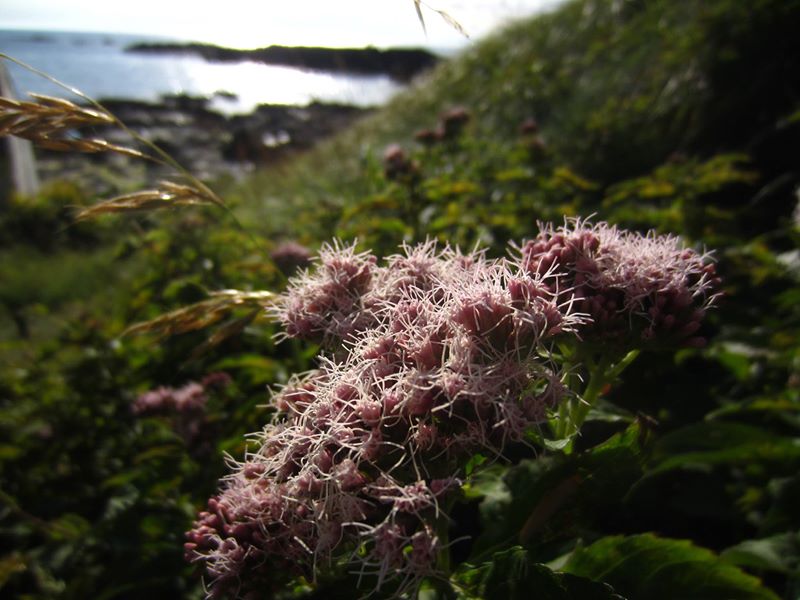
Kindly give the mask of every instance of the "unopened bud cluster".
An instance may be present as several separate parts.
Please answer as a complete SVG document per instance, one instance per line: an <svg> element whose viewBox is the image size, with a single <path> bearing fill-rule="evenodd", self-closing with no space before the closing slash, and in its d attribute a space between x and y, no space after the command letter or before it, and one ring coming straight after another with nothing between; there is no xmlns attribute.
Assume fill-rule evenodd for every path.
<svg viewBox="0 0 800 600"><path fill-rule="evenodd" d="M562 289L572 296L577 310L590 316L592 320L582 328L581 336L585 341L634 347L647 343L680 343L690 346L703 346L706 340L697 335L707 308L715 301L720 281L707 255L685 247L678 237L625 231L604 223L593 225L575 219L560 227L544 226L537 237L523 245L520 252L522 266L528 273L539 274L555 271L566 273L561 279Z"/></svg>
<svg viewBox="0 0 800 600"><path fill-rule="evenodd" d="M439 122L435 128L418 130L415 134L415 139L421 144L428 147L433 146L444 141L452 141L460 138L471 118L471 113L466 107L460 106L455 106L443 112L440 116Z"/></svg>

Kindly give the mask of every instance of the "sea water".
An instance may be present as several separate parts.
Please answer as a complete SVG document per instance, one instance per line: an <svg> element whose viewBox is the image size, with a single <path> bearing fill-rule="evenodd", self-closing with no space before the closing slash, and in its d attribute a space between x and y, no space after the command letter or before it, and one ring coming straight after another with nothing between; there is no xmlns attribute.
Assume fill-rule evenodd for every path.
<svg viewBox="0 0 800 600"><path fill-rule="evenodd" d="M0 30L0 51L28 64L98 100L113 98L157 102L164 96L177 94L209 98L211 107L227 114L251 112L258 104L305 105L313 101L344 103L359 106L372 106L382 104L403 87L387 76L359 76L303 70L248 61L234 62L214 62L190 55L137 53L125 51L129 45L140 42L175 41L136 35L44 31ZM30 92L66 97L64 90L41 77L15 64L8 64L13 82L19 98Z"/></svg>

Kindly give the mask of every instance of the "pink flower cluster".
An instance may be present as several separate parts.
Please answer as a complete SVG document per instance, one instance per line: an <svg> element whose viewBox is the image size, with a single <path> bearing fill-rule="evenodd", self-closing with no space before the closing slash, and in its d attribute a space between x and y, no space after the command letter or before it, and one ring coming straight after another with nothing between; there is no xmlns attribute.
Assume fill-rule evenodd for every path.
<svg viewBox="0 0 800 600"><path fill-rule="evenodd" d="M456 106L447 110L440 115L440 119L438 125L432 129L423 129L415 133L415 139L424 146L432 146L443 141L451 141L459 138L464 131L468 122L471 118L471 114L469 110L462 106Z"/></svg>
<svg viewBox="0 0 800 600"><path fill-rule="evenodd" d="M254 438L259 448L236 465L221 494L212 500L187 535L187 558L203 562L214 581L212 593L241 593L265 571L284 560L311 575L315 566L346 558L377 587L413 588L423 576L434 573L441 544L432 522L444 517L447 494L460 488L459 471L476 450L499 456L508 442L524 441L526 431L540 424L564 394L559 378L541 357L545 343L558 334L573 332L582 319L557 303L556 277L526 272L511 260L488 260L482 253L464 254L425 243L388 258L383 267L370 255L356 253L352 247L325 247L316 270L295 280L274 311L290 335L321 338L338 351L322 361L318 370L290 384L272 399L280 417Z"/></svg>
<svg viewBox="0 0 800 600"><path fill-rule="evenodd" d="M308 248L297 242L289 240L280 243L271 251L270 256L280 271L286 275L291 275L299 269L307 268L310 264L313 254Z"/></svg>
<svg viewBox="0 0 800 600"><path fill-rule="evenodd" d="M202 437L206 413L206 406L208 399L207 390L217 388L225 388L231 381L230 376L221 372L215 372L204 377L200 383L190 382L178 388L166 387L162 386L139 395L133 403L131 408L134 414L141 416L161 415L171 417L175 431L184 438L188 444L193 445L198 439Z"/></svg>
<svg viewBox="0 0 800 600"><path fill-rule="evenodd" d="M243 594L269 585L271 569L313 576L319 566L348 564L378 588L397 594L414 589L423 577L435 574L443 543L439 535L452 496L460 487L466 461L477 452L501 457L506 444L524 442L568 393L550 359L549 344L556 336L575 344L598 342L641 345L643 339L661 338L692 343L705 309L714 302L717 279L705 256L683 247L676 238L625 232L603 223L594 226L574 219L558 229L547 225L511 259L490 260L480 252L465 254L429 243L406 248L380 265L375 257L344 245L324 246L314 271L297 276L271 311L290 337L321 340L329 352L315 371L294 380L273 397L276 420L254 436L255 449L233 466L222 490L199 515L185 545L188 560L203 564L212 580L210 595Z"/></svg>
<svg viewBox="0 0 800 600"><path fill-rule="evenodd" d="M190 382L180 388L160 387L144 393L137 397L132 406L133 414L142 415L155 414L204 412L207 399L204 386L196 382Z"/></svg>
<svg viewBox="0 0 800 600"><path fill-rule="evenodd" d="M304 273L292 279L281 304L279 318L286 328L287 336L307 339L322 338L326 340L346 338L369 324L366 312L361 310L362 298L371 285L377 259L369 255L356 253L352 247L323 246L319 255L319 267L313 275Z"/></svg>
<svg viewBox="0 0 800 600"><path fill-rule="evenodd" d="M696 335L707 310L717 300L720 281L708 255L685 247L678 237L625 231L604 223L594 225L574 218L558 228L548 225L542 226L538 236L524 244L520 250L520 261L525 271L532 274L542 274L555 271L564 273L561 279L563 291L573 296L576 309L590 316L590 320L581 330L581 336L585 341L612 344L629 348L652 342L704 346L705 339Z"/></svg>
<svg viewBox="0 0 800 600"><path fill-rule="evenodd" d="M383 158L384 176L391 181L397 181L407 183L413 183L419 178L420 172L418 163L410 158L408 156L401 146L397 144L390 144L384 151Z"/></svg>

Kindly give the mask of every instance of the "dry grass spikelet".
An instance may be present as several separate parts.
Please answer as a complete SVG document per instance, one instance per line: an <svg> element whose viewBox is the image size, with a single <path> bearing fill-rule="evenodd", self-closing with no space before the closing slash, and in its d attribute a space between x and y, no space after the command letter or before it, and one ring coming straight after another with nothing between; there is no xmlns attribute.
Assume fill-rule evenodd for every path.
<svg viewBox="0 0 800 600"><path fill-rule="evenodd" d="M101 139L88 139L76 137L68 137L68 134L78 128L101 125L114 125L118 122L111 114L96 109L83 107L64 99L37 94L29 94L36 102L14 100L6 97L0 97L0 136L12 135L30 140L44 149L90 153L111 151L139 158L148 158L145 154L133 149L111 143Z"/></svg>
<svg viewBox="0 0 800 600"><path fill-rule="evenodd" d="M121 195L80 210L76 215L76 222L102 215L123 212L150 210L160 208L206 204L213 204L224 207L219 198L205 186L201 184L182 184L166 181L161 181L156 189L147 190Z"/></svg>
<svg viewBox="0 0 800 600"><path fill-rule="evenodd" d="M451 27L466 38L471 39L465 28L453 17L450 14L443 10L435 8L429 5L422 0L413 0L418 19L425 33L427 33L427 29L422 10L422 6L436 13Z"/></svg>

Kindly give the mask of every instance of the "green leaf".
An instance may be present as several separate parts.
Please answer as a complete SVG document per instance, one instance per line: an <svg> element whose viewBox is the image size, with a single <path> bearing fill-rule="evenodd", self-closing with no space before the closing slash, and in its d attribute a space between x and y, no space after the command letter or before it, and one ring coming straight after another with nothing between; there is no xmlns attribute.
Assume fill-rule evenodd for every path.
<svg viewBox="0 0 800 600"><path fill-rule="evenodd" d="M472 474L475 469L483 464L488 460L487 457L479 453L471 457L467 463L465 467L465 473L468 477Z"/></svg>
<svg viewBox="0 0 800 600"><path fill-rule="evenodd" d="M741 402L728 404L708 414L708 419L720 419L727 416L734 416L741 419L748 418L752 420L754 416L761 415L774 417L796 428L800 428L800 422L797 417L800 413L800 403L790 398L780 397L766 397L762 398L750 399Z"/></svg>
<svg viewBox="0 0 800 600"><path fill-rule="evenodd" d="M487 467L478 470L468 477L466 483L462 486L462 490L466 499L482 499L486 502L495 503L501 503L509 500L509 491L503 481L503 476L506 472L507 468L503 465L495 463Z"/></svg>
<svg viewBox="0 0 800 600"><path fill-rule="evenodd" d="M545 566L531 561L526 550L519 547L515 547L493 555L492 560L477 567L466 565L456 577L456 581L468 591L467 598L476 598L518 600L527 600L535 596L536 600L625 600L607 585L574 575L554 572Z"/></svg>
<svg viewBox="0 0 800 600"><path fill-rule="evenodd" d="M54 539L63 540L78 540L84 537L90 528L89 522L79 515L72 513L67 513L50 522L50 530Z"/></svg>
<svg viewBox="0 0 800 600"><path fill-rule="evenodd" d="M702 466L729 465L759 462L783 463L788 466L800 463L800 439L779 436L770 431L755 427L733 423L704 422L688 426L664 436L657 444L654 451L655 467L648 475L691 466Z"/></svg>
<svg viewBox="0 0 800 600"><path fill-rule="evenodd" d="M565 571L595 580L607 582L619 592L632 598L646 598L650 600L717 600L728 600L732 598L739 600L779 600L775 594L762 586L760 581L706 549L693 545L690 541L661 538L651 534L606 537L585 548L579 548L572 555L565 566Z"/></svg>
<svg viewBox="0 0 800 600"><path fill-rule="evenodd" d="M473 549L473 560L484 559L489 551L520 542L530 549L541 542L566 538L575 534L575 530L581 526L596 526L598 517L619 504L620 490L628 489L642 476L642 444L646 433L637 422L584 454L525 460L508 470L501 481L506 490L495 484L480 506L484 533L477 539Z"/></svg>
<svg viewBox="0 0 800 600"><path fill-rule="evenodd" d="M761 539L748 540L727 549L721 553L721 557L732 564L753 569L779 572L786 574L797 573L800 568L800 532L789 532L782 534Z"/></svg>
<svg viewBox="0 0 800 600"><path fill-rule="evenodd" d="M6 444L0 444L0 460L12 460L18 457L22 454L22 450L20 447Z"/></svg>

